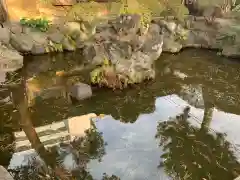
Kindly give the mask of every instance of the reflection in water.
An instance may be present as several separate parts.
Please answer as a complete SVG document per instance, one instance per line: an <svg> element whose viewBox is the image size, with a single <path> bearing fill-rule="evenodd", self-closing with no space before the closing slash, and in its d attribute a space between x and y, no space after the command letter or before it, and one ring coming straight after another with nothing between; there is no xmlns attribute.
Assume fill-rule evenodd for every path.
<svg viewBox="0 0 240 180"><path fill-rule="evenodd" d="M224 135L220 133L217 133L216 137L207 132L208 126L211 120L213 111L212 108L205 110L202 125L206 131L202 131L200 129L193 126L187 121L189 114L190 109L187 106L182 114L178 115L175 119L171 119L171 121L160 122L158 126L157 131L156 137L160 139L160 146L163 146L164 153L161 156L163 159L162 165L168 174L175 179L190 179L199 180L206 179L211 180L226 179L234 179L240 172L240 165L236 158L231 150L229 150L230 146L229 142L225 140Z"/></svg>
<svg viewBox="0 0 240 180"><path fill-rule="evenodd" d="M215 124L216 129L220 131L225 128L233 140L238 132L227 118L235 120L240 118L233 115L227 117L215 110L214 107L220 110L236 114L240 114L239 108L240 104L240 88L239 84L240 64L228 61L223 58L215 56L212 52L191 50L185 51L177 55L165 55L161 56L161 60L156 62L156 80L127 90L114 92L104 89L97 89L93 88L93 97L70 105L66 98L59 96L55 98L55 93L51 93L51 98L46 98L41 95L36 98L34 103L29 109L31 118L34 126L39 126L62 120L72 116L82 115L91 112L98 114L111 114L113 118L106 119L100 122L96 122L97 129L103 133L103 138L109 145L105 147L106 153L102 158L102 162L91 159L87 165L90 173L94 178L101 179L104 172L108 174L115 174L123 179L144 179L159 180L159 177L167 178L162 169L157 170L158 160L162 147L158 148L155 137L157 123L158 119L165 120L179 112L176 107L173 108L167 103L158 99L168 99L164 96L175 94L188 102L188 104L181 102L178 104L191 105L202 108L205 107L204 112L196 112L204 120L201 124L202 130L195 128L183 121L178 121L177 126L180 123L185 126L185 135L183 130L181 131L186 139L185 148L175 147L176 149L191 153L183 157L189 159L182 159L176 155L173 160L177 164L177 168L184 168L179 166L179 160L184 160L189 163L194 159L190 158L198 158L205 163L210 162L206 159L200 159L201 154L211 156L211 167L207 165L202 166L197 177L204 177L208 179L206 172L210 172L213 178L218 175L217 170L221 170L223 177L230 178L236 175L229 169L238 165L235 161L226 163L226 165L221 164L226 161L216 158L212 152L203 148L192 139L198 140L203 144L205 143L212 149L218 145L223 145L216 151L230 153L228 150L224 151L224 143L220 144L221 139L217 140L211 136L206 132L209 126ZM35 57L34 61L27 64L24 70L24 77L27 79L33 78L37 84L34 88L26 82L25 86L31 91L40 91L58 82L56 75L57 71L68 70L74 68L82 63L79 57L71 54L67 54L54 57ZM0 145L7 148L13 141L12 132L19 130L19 113L10 103L0 107L0 120L1 126L0 137L9 134L8 140L1 139ZM7 154L8 149L1 150L0 155L1 164L7 165L11 155ZM190 145L191 143L199 149L198 153L191 151ZM167 137L172 138L176 135L181 136L176 132L172 131ZM193 138L187 136L187 131L195 133ZM70 152L78 156L74 148L68 148ZM188 170L191 173L197 173L198 168ZM160 103L154 107L154 100L157 99ZM228 160L234 157L230 154L229 157L222 158ZM21 96L21 93L15 92L15 97ZM210 120L212 115L214 119L214 112L217 120ZM96 148L92 144L90 150ZM74 147L73 143L72 145L66 147ZM118 118L120 121L113 120ZM207 151L202 153L200 150ZM217 165L219 161L221 166Z"/></svg>
<svg viewBox="0 0 240 180"><path fill-rule="evenodd" d="M53 170L45 161L41 161L38 156L32 156L27 164L11 171L14 176L14 179L21 180L54 180L59 177L62 180L70 180L74 179L79 180L93 180L93 178L86 168L89 161L93 159L97 159L100 161L102 157L105 153L105 144L103 139L101 133L100 134L92 122L92 128L86 131L86 136L78 138L69 143L61 143L57 146L50 148L49 151L51 152L52 156L56 157L56 161L54 162L56 166ZM117 176L114 175L110 176L104 173L102 179L105 180L120 180ZM74 163L71 169L68 169L64 164L68 164L70 163ZM68 161L69 155L73 160Z"/></svg>

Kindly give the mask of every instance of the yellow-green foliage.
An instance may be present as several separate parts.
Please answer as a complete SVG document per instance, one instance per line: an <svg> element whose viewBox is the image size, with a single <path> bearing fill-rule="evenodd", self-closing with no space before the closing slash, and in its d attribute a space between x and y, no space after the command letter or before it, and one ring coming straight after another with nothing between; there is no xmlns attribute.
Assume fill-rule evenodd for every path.
<svg viewBox="0 0 240 180"><path fill-rule="evenodd" d="M130 82L126 76L119 74L116 73L115 66L111 64L109 60L106 58L105 58L102 65L94 70L90 73L91 81L94 84L98 84L100 87L103 86L114 89L121 89L127 87L130 83Z"/></svg>
<svg viewBox="0 0 240 180"><path fill-rule="evenodd" d="M63 48L62 44L56 43L55 43L50 40L48 45L45 49L47 53L52 52L63 52Z"/></svg>
<svg viewBox="0 0 240 180"><path fill-rule="evenodd" d="M91 83L95 84L99 84L100 82L101 81L102 81L104 73L105 68L107 68L111 66L110 63L110 61L106 58L104 58L103 63L101 66L102 67L99 67L93 70L90 74L91 79Z"/></svg>

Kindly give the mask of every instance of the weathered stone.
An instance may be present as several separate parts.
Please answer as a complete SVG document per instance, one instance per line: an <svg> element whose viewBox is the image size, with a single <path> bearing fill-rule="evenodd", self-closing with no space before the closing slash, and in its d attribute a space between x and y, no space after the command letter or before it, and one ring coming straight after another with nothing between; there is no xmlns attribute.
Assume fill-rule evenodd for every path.
<svg viewBox="0 0 240 180"><path fill-rule="evenodd" d="M46 47L45 49L44 45L40 44L34 44L32 48L31 52L33 55L37 55L46 53Z"/></svg>
<svg viewBox="0 0 240 180"><path fill-rule="evenodd" d="M0 28L0 42L2 42L2 43L7 45L8 43L9 45L10 37L10 30L7 28Z"/></svg>
<svg viewBox="0 0 240 180"><path fill-rule="evenodd" d="M78 83L76 84L75 84L69 88L69 90L70 96L71 96L76 99L78 100L82 100L88 98L92 96L92 91L91 86L88 85L83 83Z"/></svg>
<svg viewBox="0 0 240 180"><path fill-rule="evenodd" d="M62 29L63 33L75 38L75 37L80 35L81 31L81 27L79 23L77 22L69 22L65 23L65 24Z"/></svg>
<svg viewBox="0 0 240 180"><path fill-rule="evenodd" d="M88 62L92 62L92 60L95 59L93 58L97 56L96 46L93 45L93 43L86 43L83 48L83 56L84 60Z"/></svg>
<svg viewBox="0 0 240 180"><path fill-rule="evenodd" d="M64 37L61 43L63 45L63 49L67 51L75 51L76 49L76 45L74 45L72 41L71 43L70 40L66 37Z"/></svg>
<svg viewBox="0 0 240 180"><path fill-rule="evenodd" d="M116 19L116 20L112 22L112 24L115 30L122 35L130 33L136 34L140 27L140 21L141 17L138 15L122 15L117 18Z"/></svg>
<svg viewBox="0 0 240 180"><path fill-rule="evenodd" d="M64 34L57 30L57 32L55 32L48 34L48 36L49 40L50 40L55 43L61 43L61 42L64 38Z"/></svg>
<svg viewBox="0 0 240 180"><path fill-rule="evenodd" d="M34 44L43 45L47 45L48 43L48 39L47 34L39 31L32 31L27 34L27 35L31 37L34 42Z"/></svg>
<svg viewBox="0 0 240 180"><path fill-rule="evenodd" d="M11 37L10 42L13 47L18 51L23 52L31 52L32 48L34 43L32 38L29 36L25 34L12 34Z"/></svg>
<svg viewBox="0 0 240 180"><path fill-rule="evenodd" d="M163 51L166 52L176 53L180 51L182 49L182 45L176 41L174 40L172 36L168 37L164 37L163 44Z"/></svg>
<svg viewBox="0 0 240 180"><path fill-rule="evenodd" d="M235 58L240 57L240 45L238 44L239 45L228 46L224 46L222 51L222 55L226 56L227 57L231 57Z"/></svg>
<svg viewBox="0 0 240 180"><path fill-rule="evenodd" d="M151 32L154 34L150 34L149 32L149 36L147 36L146 40L145 40L143 45L141 49L142 52L149 55L153 60L157 60L159 56L160 56L162 52L163 40L163 36L159 34Z"/></svg>
<svg viewBox="0 0 240 180"><path fill-rule="evenodd" d="M23 32L23 26L18 22L11 22L10 24L6 24L6 28L9 28L12 33L15 34L19 34Z"/></svg>
<svg viewBox="0 0 240 180"><path fill-rule="evenodd" d="M10 49L3 45L0 45L0 70L5 72L8 71L14 71L22 67L23 65L23 56L22 56L15 50Z"/></svg>
<svg viewBox="0 0 240 180"><path fill-rule="evenodd" d="M76 39L76 47L79 48L83 48L84 47L84 43L88 38L87 34L83 32L82 31Z"/></svg>

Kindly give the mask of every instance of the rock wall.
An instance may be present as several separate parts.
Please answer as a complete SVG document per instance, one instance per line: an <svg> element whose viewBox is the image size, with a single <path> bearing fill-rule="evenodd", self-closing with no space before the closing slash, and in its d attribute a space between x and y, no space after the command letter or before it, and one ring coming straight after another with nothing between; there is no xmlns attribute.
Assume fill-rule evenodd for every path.
<svg viewBox="0 0 240 180"><path fill-rule="evenodd" d="M163 28L164 33L163 52L170 52L174 53L178 52L183 48L191 47L200 48L214 49L219 50L219 54L229 57L235 58L240 57L240 25L239 27L240 20L236 19L217 18L212 25L207 25L205 19L202 17L200 17L195 20L190 16L186 19L184 24L177 24L174 19L167 20L155 20L156 24ZM176 34L182 34L180 39L176 37Z"/></svg>
<svg viewBox="0 0 240 180"><path fill-rule="evenodd" d="M97 27L95 35L90 40L86 41L92 33L92 29L85 26L77 22L65 22L51 25L47 32L42 32L38 30L20 25L17 21L9 24L4 24L4 27L0 28L0 50L1 52L0 69L5 71L14 70L22 67L23 62L23 58L21 54L31 54L35 55L59 51L74 51L79 48L83 50L86 59L92 63L101 62L103 58L103 54L111 58L113 63L119 62L123 59L128 59L116 65L118 71L125 71L124 68L135 67L133 72L138 72L139 66L139 62L142 69L152 69L152 59L156 59L160 56L161 51L174 53L178 52L183 48L190 47L214 49L218 49L222 55L230 57L240 57L240 19L234 18L223 19L217 18L212 25L207 25L204 18L200 17L195 20L190 16L187 16L184 23L180 24L170 17L167 20L162 18L155 19L148 30L143 36L138 33L142 30L137 22L130 18L123 24L121 17L110 21ZM103 47L109 51L107 53L103 51ZM144 66L139 61L146 62ZM138 75L131 72L133 77ZM149 77L152 77L154 73L150 73ZM145 78L139 77L140 79Z"/></svg>

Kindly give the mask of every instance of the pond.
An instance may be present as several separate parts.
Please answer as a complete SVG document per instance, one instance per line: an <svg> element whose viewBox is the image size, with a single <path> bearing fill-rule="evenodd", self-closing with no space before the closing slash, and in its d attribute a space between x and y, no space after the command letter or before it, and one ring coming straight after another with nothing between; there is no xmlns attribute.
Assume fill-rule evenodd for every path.
<svg viewBox="0 0 240 180"><path fill-rule="evenodd" d="M106 114L104 118L94 120L97 128L106 144L104 148L105 153L101 158L100 162L96 159L90 160L87 165L90 174L96 179L101 179L103 173L113 174L125 180L142 179L158 180L163 179L208 179L222 179L231 180L240 174L240 154L237 150L240 146L240 138L238 138L238 130L240 126L240 82L240 63L223 57L217 56L215 51L189 49L177 54L163 54L156 63L156 79L121 91L115 91L93 87L93 97L79 102L70 103L64 96L58 95L43 99L38 97L30 108L31 116L34 125L39 126L62 120L70 117L89 113ZM77 52L47 56L25 57L26 66L20 74L26 78L37 78L38 87L34 86L32 91L50 86L56 81L55 72L79 67L83 63ZM2 165L8 166L11 158L12 149L7 147L15 140L10 132L19 130L18 121L19 115L11 103L5 103L0 108L1 137L0 161ZM88 81L84 73L80 76L71 78L75 81Z"/></svg>

